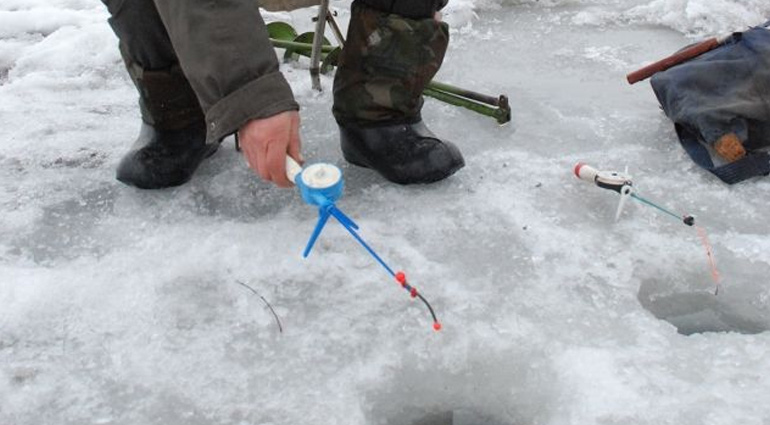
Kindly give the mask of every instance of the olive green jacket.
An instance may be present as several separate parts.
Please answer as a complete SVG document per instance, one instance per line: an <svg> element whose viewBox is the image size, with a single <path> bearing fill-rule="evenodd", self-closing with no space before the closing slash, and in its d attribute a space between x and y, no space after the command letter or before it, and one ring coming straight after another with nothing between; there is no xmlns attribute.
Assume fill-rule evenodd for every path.
<svg viewBox="0 0 770 425"><path fill-rule="evenodd" d="M240 0L194 1L155 0L155 4L168 32L182 68L196 94L205 114L208 129L207 140L213 142L235 132L249 120L268 117L284 111L300 109L289 85L279 70L278 60L259 10L261 2ZM274 9L284 2L283 7L295 7L308 4L311 0L259 0Z"/></svg>

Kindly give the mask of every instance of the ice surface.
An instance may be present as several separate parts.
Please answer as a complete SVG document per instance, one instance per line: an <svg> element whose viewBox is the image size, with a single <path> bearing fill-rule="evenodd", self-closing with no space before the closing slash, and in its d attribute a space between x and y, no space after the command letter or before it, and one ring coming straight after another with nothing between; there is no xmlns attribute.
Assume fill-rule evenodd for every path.
<svg viewBox="0 0 770 425"><path fill-rule="evenodd" d="M328 225L308 260L300 255L317 216L294 192L274 189L251 175L230 141L183 187L153 192L134 190L114 181L114 167L139 129L134 89L126 76L101 3L83 0L2 0L0 8L0 424L238 424L398 424L413 425L589 424L764 425L770 422L770 355L770 246L765 212L770 180L759 179L728 188L689 161L646 83L628 86L624 74L706 35L741 29L770 18L770 5L764 0L543 1L453 0L444 15L454 28L447 58L438 80L512 99L513 123L499 128L492 120L428 99L423 115L435 132L455 140L465 154L467 167L446 181L426 187L398 187L342 161L331 114L330 77L323 77L324 93L311 92L306 62L282 65L302 106L304 156L310 160L340 164L348 187L338 206L360 224L363 237L396 269L402 269L434 305L445 329L434 333L426 309L409 298L335 222ZM722 281L716 297L704 248L694 230L634 201L614 224L617 196L575 179L570 172L576 161L619 171L628 166L640 194L678 212L693 214L709 235ZM265 16L290 21L301 31L312 29L311 9ZM262 301L235 281L245 281L272 304L285 327L282 334ZM347 22L346 1L335 1L341 23Z"/></svg>

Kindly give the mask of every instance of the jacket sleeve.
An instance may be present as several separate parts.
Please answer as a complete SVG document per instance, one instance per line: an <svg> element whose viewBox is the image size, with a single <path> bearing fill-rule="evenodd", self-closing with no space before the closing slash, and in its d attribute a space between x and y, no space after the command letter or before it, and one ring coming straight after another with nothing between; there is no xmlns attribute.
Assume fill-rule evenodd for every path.
<svg viewBox="0 0 770 425"><path fill-rule="evenodd" d="M230 0L155 0L156 7L165 25L184 72L195 92L206 116L209 143L215 141L235 132L250 119L264 118L286 111L299 109L289 85L279 70L278 61L256 1Z"/></svg>

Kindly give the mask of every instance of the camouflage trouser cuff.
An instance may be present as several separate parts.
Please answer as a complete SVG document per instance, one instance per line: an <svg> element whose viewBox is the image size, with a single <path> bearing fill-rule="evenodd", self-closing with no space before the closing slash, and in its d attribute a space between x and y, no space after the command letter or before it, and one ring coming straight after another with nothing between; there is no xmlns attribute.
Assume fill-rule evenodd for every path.
<svg viewBox="0 0 770 425"><path fill-rule="evenodd" d="M447 4L448 0L356 0L376 10L387 13L393 14L412 19L421 19L432 18L436 12L442 8Z"/></svg>
<svg viewBox="0 0 770 425"><path fill-rule="evenodd" d="M412 19L375 10L357 1L351 7L351 17L347 41L341 55L334 83L334 102L333 111L336 121L341 124L349 123L364 125L413 122L419 118L423 102L422 92L441 66L448 45L449 33L447 25L432 18L422 19Z"/></svg>

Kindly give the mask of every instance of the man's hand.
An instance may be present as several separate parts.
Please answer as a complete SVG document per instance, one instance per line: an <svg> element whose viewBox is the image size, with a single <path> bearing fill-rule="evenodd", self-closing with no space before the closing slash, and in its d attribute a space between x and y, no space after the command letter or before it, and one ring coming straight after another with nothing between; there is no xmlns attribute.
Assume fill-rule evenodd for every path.
<svg viewBox="0 0 770 425"><path fill-rule="evenodd" d="M285 157L289 155L301 164L303 160L300 153L301 142L299 138L299 115L297 111L286 111L264 119L255 119L248 122L239 130L239 143L250 168L254 170L261 178L274 183L280 187L288 187L292 185L286 176Z"/></svg>

